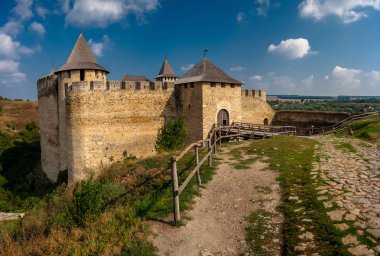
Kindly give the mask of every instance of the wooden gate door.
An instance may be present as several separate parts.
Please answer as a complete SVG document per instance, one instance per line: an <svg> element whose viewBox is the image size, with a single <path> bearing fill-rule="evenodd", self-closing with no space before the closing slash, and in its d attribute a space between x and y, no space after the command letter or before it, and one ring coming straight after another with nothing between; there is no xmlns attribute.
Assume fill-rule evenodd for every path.
<svg viewBox="0 0 380 256"><path fill-rule="evenodd" d="M218 126L228 126L229 124L229 114L227 110L223 109L222 109L218 112L217 121Z"/></svg>

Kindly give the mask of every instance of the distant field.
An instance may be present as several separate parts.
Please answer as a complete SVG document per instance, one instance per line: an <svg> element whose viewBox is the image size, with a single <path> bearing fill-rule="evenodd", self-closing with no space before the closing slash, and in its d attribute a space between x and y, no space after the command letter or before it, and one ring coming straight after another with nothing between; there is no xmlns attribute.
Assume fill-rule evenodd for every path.
<svg viewBox="0 0 380 256"><path fill-rule="evenodd" d="M15 132L25 128L25 125L33 120L37 125L39 122L38 109L38 105L36 101L24 101L4 100L0 100L0 131Z"/></svg>

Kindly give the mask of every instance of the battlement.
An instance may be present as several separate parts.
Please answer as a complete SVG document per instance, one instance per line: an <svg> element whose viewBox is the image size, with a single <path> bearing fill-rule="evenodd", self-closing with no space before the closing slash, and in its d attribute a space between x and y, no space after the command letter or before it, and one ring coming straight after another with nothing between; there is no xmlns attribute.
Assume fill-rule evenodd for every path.
<svg viewBox="0 0 380 256"><path fill-rule="evenodd" d="M263 90L252 90L244 89L246 90L242 90L241 93L242 96L251 97L256 97L266 101L266 98L267 92Z"/></svg>
<svg viewBox="0 0 380 256"><path fill-rule="evenodd" d="M46 96L51 94L52 93L57 91L58 80L56 75L50 74L41 78L37 81L37 85L38 97Z"/></svg>
<svg viewBox="0 0 380 256"><path fill-rule="evenodd" d="M120 90L135 91L157 91L159 90L170 91L174 90L174 83L163 82L159 81L158 82L138 81L128 81L110 80L105 82L103 81L86 81L74 82L65 84L65 88L67 93L74 91L116 91Z"/></svg>

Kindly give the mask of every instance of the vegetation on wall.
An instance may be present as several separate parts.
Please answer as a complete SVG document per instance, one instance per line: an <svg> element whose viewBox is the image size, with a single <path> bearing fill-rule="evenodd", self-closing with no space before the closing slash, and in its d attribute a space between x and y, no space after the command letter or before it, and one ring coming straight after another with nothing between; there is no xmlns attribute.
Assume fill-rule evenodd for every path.
<svg viewBox="0 0 380 256"><path fill-rule="evenodd" d="M338 98L340 99L320 100L316 100L298 99L298 101L269 101L270 105L276 110L298 110L321 111L340 112L359 113L368 112L376 110L380 110L380 99L375 98L363 99L354 99Z"/></svg>
<svg viewBox="0 0 380 256"><path fill-rule="evenodd" d="M184 119L180 117L177 118L171 119L170 119L166 121L161 129L159 130L156 142L156 149L160 151L179 149L185 146L187 131L185 127Z"/></svg>

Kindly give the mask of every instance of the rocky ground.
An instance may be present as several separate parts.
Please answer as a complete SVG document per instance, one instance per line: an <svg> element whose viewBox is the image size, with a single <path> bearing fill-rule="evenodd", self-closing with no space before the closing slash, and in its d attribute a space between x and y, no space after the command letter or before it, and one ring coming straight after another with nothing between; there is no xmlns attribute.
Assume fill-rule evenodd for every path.
<svg viewBox="0 0 380 256"><path fill-rule="evenodd" d="M380 151L379 147L356 139L346 138L339 138L332 136L316 136L313 138L321 143L318 147L317 154L321 160L314 163L314 168L311 174L315 181L315 185L319 195L318 200L322 201L329 217L333 221L336 228L341 231L343 244L347 246L349 252L353 255L380 255ZM294 249L301 254L308 247L312 247L314 234L308 232L308 242L302 243Z"/></svg>
<svg viewBox="0 0 380 256"><path fill-rule="evenodd" d="M251 165L249 169L243 170L235 169L233 160L227 152L233 147L229 146L225 152L218 151L217 157L223 159L216 172L206 189L202 189L202 196L197 198L193 209L185 214L190 219L182 227L174 227L159 223L153 223L154 244L158 249L159 255L184 255L193 256L230 255L256 255L251 249L246 239L247 218L252 212L263 209L271 213L276 213L276 208L280 201L280 187L276 179L277 173L270 171L263 171L266 165L258 161ZM269 255L280 255L280 238L270 242ZM271 219L271 223L267 223L268 231L272 227L279 227L273 229L279 237L281 217L278 213L276 218ZM238 146L244 146L244 143Z"/></svg>

